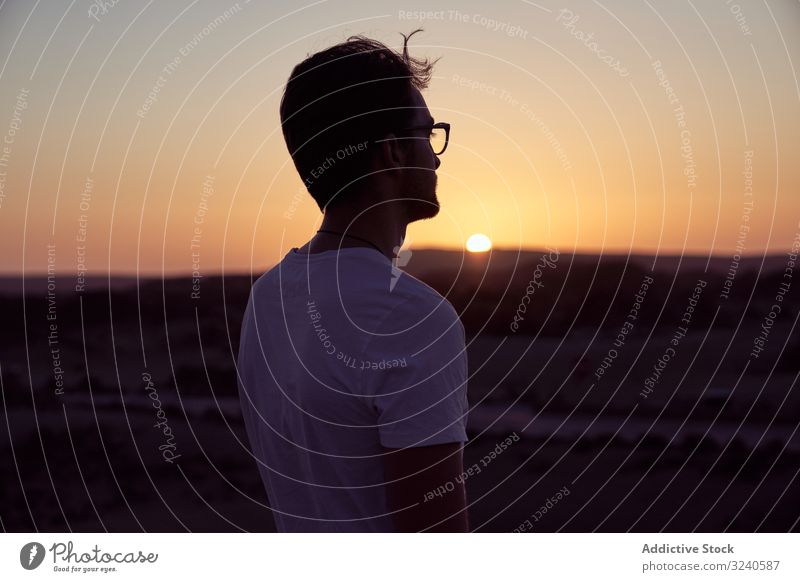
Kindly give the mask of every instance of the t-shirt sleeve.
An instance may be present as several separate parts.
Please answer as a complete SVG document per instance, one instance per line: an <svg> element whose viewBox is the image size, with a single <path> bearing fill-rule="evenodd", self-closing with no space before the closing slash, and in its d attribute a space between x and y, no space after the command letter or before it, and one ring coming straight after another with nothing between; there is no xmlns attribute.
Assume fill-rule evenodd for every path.
<svg viewBox="0 0 800 582"><path fill-rule="evenodd" d="M437 304L422 308L427 302L406 300L391 311L372 335L365 351L362 381L376 414L380 441L384 447L401 448L467 441L466 424L468 410L467 395L467 359L464 330L456 312L446 300L442 299Z"/></svg>

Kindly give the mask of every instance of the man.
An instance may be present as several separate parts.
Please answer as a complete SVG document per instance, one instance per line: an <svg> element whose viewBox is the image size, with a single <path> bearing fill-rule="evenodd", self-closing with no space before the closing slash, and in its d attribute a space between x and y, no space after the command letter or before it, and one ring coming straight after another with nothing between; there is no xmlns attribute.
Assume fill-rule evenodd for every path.
<svg viewBox="0 0 800 582"><path fill-rule="evenodd" d="M462 452L467 411L466 385L467 369L464 329L453 307L431 287L393 267L392 258L403 241L408 223L437 216L436 171L448 139L449 125L435 123L420 92L429 82L433 63L409 57L405 35L402 55L369 38L358 36L313 55L295 67L287 83L280 108L284 138L299 175L324 214L320 230L303 247L290 249L281 262L254 283L243 322L238 360L240 396L246 427L279 531L468 531Z"/></svg>

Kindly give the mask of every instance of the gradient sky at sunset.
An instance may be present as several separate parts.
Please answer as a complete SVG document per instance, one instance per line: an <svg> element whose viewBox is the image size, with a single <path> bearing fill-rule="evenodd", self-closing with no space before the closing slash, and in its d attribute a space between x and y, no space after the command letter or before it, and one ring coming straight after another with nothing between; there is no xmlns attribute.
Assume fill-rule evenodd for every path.
<svg viewBox="0 0 800 582"><path fill-rule="evenodd" d="M41 273L47 270L48 244L59 275L74 274L80 260L90 273L185 273L198 266L202 273L259 271L280 259L290 247L304 244L322 218L297 176L280 133L278 106L283 86L293 66L308 55L360 32L396 47L402 36L421 25L426 31L411 38L412 55L440 58L431 87L424 94L435 119L452 123L451 142L438 172L440 217L408 227L410 248L461 248L471 233L487 233L497 249L555 247L563 251L732 255L739 239L745 254L786 251L800 230L800 85L800 4L795 1L739 2L713 1L433 3L279 2L29 2L6 0L0 9L0 212L4 241L0 271ZM752 173L752 196L745 178L745 169Z"/></svg>

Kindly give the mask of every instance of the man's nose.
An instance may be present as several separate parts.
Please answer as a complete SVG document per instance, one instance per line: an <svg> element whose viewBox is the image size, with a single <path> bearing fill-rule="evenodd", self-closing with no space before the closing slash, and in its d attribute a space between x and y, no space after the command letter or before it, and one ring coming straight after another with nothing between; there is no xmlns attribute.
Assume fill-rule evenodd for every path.
<svg viewBox="0 0 800 582"><path fill-rule="evenodd" d="M439 169L437 168L441 165L441 161L439 157L439 156L434 154L435 160L435 169Z"/></svg>

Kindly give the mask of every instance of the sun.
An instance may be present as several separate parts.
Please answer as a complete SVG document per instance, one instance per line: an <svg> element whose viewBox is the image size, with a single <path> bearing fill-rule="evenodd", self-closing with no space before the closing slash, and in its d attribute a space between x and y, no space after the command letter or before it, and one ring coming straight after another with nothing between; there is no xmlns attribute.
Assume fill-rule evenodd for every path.
<svg viewBox="0 0 800 582"><path fill-rule="evenodd" d="M475 253L480 253L489 251L492 247L492 243L488 236L481 233L475 233L470 236L467 241L465 246L467 251Z"/></svg>

